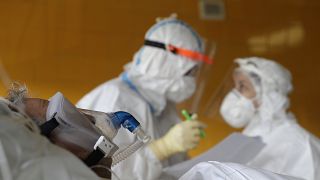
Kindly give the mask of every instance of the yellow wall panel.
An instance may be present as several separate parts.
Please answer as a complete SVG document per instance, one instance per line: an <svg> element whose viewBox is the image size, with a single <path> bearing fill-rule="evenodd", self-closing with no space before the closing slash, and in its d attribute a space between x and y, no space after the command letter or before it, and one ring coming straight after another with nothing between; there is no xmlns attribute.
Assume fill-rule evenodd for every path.
<svg viewBox="0 0 320 180"><path fill-rule="evenodd" d="M209 82L205 91L201 111L205 109L205 104L224 77L234 58L246 56L261 56L277 60L290 69L293 74L295 91L292 95L292 109L299 121L304 127L320 137L320 125L318 111L318 103L320 99L320 53L319 38L320 25L317 21L320 17L320 1L314 0L305 1L299 0L271 0L267 1L243 0L225 0L226 14L226 19L222 21L204 21L199 19L198 1L192 0L164 0L158 1L142 0L138 1L128 0L119 1L113 0L54 0L9 0L0 2L0 57L3 65L11 78L27 84L31 95L44 98L48 98L57 91L61 91L74 102L91 89L103 82L117 76L121 73L123 65L131 60L134 54L143 43L144 34L158 16L164 17L175 11L180 17L196 29L202 36L208 40L217 42L217 50L213 71L208 75ZM209 118L200 113L201 118L208 124L207 137L196 150L190 154L194 155L200 153L216 143L234 130L226 125L219 117ZM0 88L1 95L5 95L6 91L3 83Z"/></svg>

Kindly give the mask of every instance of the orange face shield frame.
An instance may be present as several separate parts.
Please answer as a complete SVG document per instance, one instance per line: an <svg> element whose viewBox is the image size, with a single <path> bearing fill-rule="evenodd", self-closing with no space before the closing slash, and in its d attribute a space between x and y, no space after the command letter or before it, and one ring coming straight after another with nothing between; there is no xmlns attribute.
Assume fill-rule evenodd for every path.
<svg viewBox="0 0 320 180"><path fill-rule="evenodd" d="M167 45L163 43L155 41L147 40L145 40L144 45L159 48L168 51L174 54L182 56L193 60L194 61L198 61L203 62L207 64L212 64L213 62L214 61L207 56L199 52L186 49L177 47L173 45L169 44Z"/></svg>

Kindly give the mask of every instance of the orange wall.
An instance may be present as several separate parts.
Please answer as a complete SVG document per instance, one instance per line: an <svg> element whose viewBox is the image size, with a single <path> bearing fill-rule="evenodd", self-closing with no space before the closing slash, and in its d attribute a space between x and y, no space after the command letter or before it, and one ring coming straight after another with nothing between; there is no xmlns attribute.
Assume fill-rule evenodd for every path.
<svg viewBox="0 0 320 180"><path fill-rule="evenodd" d="M0 55L3 65L11 78L27 84L32 96L48 98L57 91L61 91L74 102L95 86L118 75L122 70L122 66L131 59L133 54L142 44L145 31L153 24L156 17L160 16L164 17L173 12L177 12L180 18L187 21L191 25L205 38L217 43L216 61L212 72L208 75L209 83L204 94L204 100L209 98L217 86L222 80L233 59L237 57L256 55L276 59L290 69L293 74L295 91L292 95L292 109L299 121L304 127L320 137L320 123L318 119L318 109L320 97L320 53L319 38L320 26L320 1L314 0L305 1L301 0L271 0L267 1L245 0L225 0L227 16L224 21L203 21L199 19L199 14L196 0L162 0L156 1L144 0L134 1L124 0L120 1L112 0L54 0L2 0L0 4ZM217 118L208 118L200 114L201 118L209 125L207 138L201 143L201 147L195 150L191 154L196 154L208 148L234 130ZM1 84L0 91L1 95L5 95L5 87Z"/></svg>

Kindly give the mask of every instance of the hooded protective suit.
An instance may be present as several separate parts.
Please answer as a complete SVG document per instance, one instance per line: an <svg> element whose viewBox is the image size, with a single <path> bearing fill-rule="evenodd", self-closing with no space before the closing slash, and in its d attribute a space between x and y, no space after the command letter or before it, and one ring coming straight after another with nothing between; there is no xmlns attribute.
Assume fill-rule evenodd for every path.
<svg viewBox="0 0 320 180"><path fill-rule="evenodd" d="M184 76L189 70L195 67L198 63L187 58L158 48L147 46L143 46L135 55L133 61L125 67L125 71L120 77L107 82L99 86L87 94L78 102L77 107L106 112L111 112L120 110L129 112L140 122L142 127L153 139L157 139L165 135L170 128L181 121L176 111L174 102L179 102L191 96L195 89L195 77ZM162 172L163 167L185 160L186 157L184 153L174 155L167 159L160 162L153 151L148 147L144 147L124 161L113 168L116 174L122 179L146 179L150 180L159 178ZM161 21L149 29L145 36L145 39L164 43L199 52L203 52L202 42L199 36L186 24L179 20L170 18ZM119 132L113 141L120 147L131 143L134 139L125 132Z"/></svg>
<svg viewBox="0 0 320 180"><path fill-rule="evenodd" d="M221 107L221 112L226 122L235 127L244 127L243 134L250 136L260 136L267 145L248 165L259 168L262 168L274 172L302 178L309 180L315 180L320 179L320 140L308 132L299 125L292 114L287 112L289 104L288 94L292 91L291 78L290 72L275 62L261 58L254 57L235 60L240 70L246 72L250 77L251 81L255 88L256 94L255 100L260 104L255 113L244 121L244 119L230 118L232 117L228 110L232 111L234 109L229 102L230 94L226 97Z"/></svg>
<svg viewBox="0 0 320 180"><path fill-rule="evenodd" d="M48 180L54 180L58 179L65 180L99 180L100 178L76 157L72 154L59 147L54 145L41 135L37 125L23 113L12 110L13 106L8 107L9 102L1 97L0 102L0 179L7 180L33 180L37 179Z"/></svg>
<svg viewBox="0 0 320 180"><path fill-rule="evenodd" d="M179 180L298 180L298 178L291 177L278 174L259 169L253 168L238 164L234 163L223 163L212 161L207 162L203 162L196 165L181 177L180 176Z"/></svg>

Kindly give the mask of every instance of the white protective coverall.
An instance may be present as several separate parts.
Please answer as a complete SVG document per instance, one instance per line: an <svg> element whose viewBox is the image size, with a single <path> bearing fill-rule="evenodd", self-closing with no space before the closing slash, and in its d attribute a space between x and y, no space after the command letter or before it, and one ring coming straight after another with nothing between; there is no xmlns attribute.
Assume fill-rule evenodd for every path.
<svg viewBox="0 0 320 180"><path fill-rule="evenodd" d="M135 55L133 61L125 67L125 72L119 77L105 83L99 86L84 96L77 104L78 107L88 109L106 112L118 111L120 110L129 112L140 122L142 127L149 136L153 139L157 139L165 135L168 130L175 124L181 122L176 110L174 102L179 102L191 96L195 90L195 83L194 79L184 78L184 75L199 63L182 56L179 56L164 50L147 46L143 46ZM162 168L186 160L186 153L180 153L160 162L151 149L152 148L146 146L139 150L127 159L113 167L113 171L122 179L135 179L148 180L157 179L161 176ZM199 52L203 52L202 41L195 31L189 26L180 20L174 19L165 19L152 26L146 34L145 39L156 41ZM129 144L134 140L132 136L126 132L120 129L120 131L113 141L121 148Z"/></svg>
<svg viewBox="0 0 320 180"><path fill-rule="evenodd" d="M261 58L252 57L235 60L241 70L248 73L249 75L253 73L258 76L258 82L256 77L250 77L257 93L255 99L259 101L260 105L257 109L253 117L247 119L247 122L240 122L235 118L224 118L227 123L237 128L241 123L244 127L243 134L250 136L261 136L266 146L253 160L248 163L249 166L265 169L277 173L301 178L309 180L320 180L320 140L304 129L297 123L295 118L292 113L287 112L289 104L288 94L292 91L291 76L289 71L276 62ZM227 101L227 95L221 107L221 113L226 115L227 109L232 110L233 108Z"/></svg>
<svg viewBox="0 0 320 180"><path fill-rule="evenodd" d="M224 163L213 161L203 162L196 165L181 177L180 176L179 180L298 180L298 178L291 177L273 173L260 169L252 168L242 165L234 163Z"/></svg>
<svg viewBox="0 0 320 180"><path fill-rule="evenodd" d="M0 100L0 179L5 180L35 180L39 179L44 180L96 180L101 179L92 171L79 159L67 151L53 144L39 133L40 131L33 121L22 113L12 111L8 106L8 101L2 98Z"/></svg>

